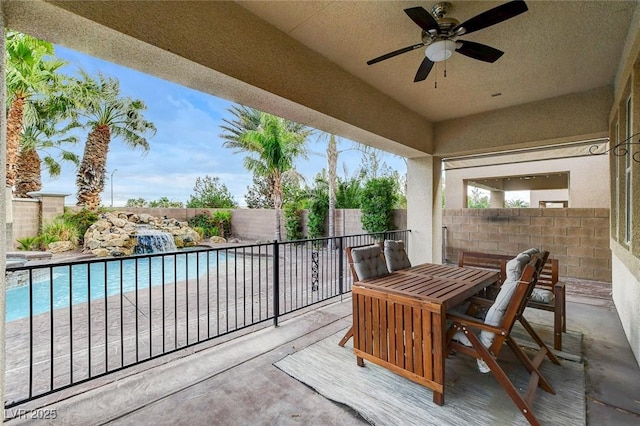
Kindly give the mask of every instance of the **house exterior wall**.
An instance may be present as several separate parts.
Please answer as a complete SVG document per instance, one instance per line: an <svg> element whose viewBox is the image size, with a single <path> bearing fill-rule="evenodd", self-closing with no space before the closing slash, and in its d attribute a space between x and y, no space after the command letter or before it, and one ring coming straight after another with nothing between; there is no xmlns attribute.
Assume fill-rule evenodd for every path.
<svg viewBox="0 0 640 426"><path fill-rule="evenodd" d="M616 156L614 151L609 154L611 167L610 184L612 196L611 210L612 216L610 234L610 244L612 252L612 273L613 279L612 296L624 330L637 361L640 366L640 299L640 162L630 160L630 175L626 174L626 157ZM613 105L610 112L610 121L609 126L612 146L627 139L627 124L635 142L640 141L640 64L640 11L636 10L622 60L619 68ZM640 159L640 145L628 145L636 159ZM628 98L631 98L630 113L627 115ZM630 180L630 191L627 192L626 179ZM627 194L631 203L627 207ZM626 123L628 115L631 119L630 123ZM627 215L629 215L629 226L627 226ZM630 235L627 240L627 227Z"/></svg>
<svg viewBox="0 0 640 426"><path fill-rule="evenodd" d="M451 209L463 208L466 193L464 180L506 176L562 172L569 172L569 207L580 208L610 208L610 190L607 176L609 176L609 162L607 156L601 155L599 156L587 156L568 159L557 159L511 164L505 164L461 169L447 170L445 190L446 208ZM535 207L539 206L532 202L530 206Z"/></svg>
<svg viewBox="0 0 640 426"><path fill-rule="evenodd" d="M531 247L548 250L552 258L559 259L559 276L612 282L611 253L608 236L609 228L609 209L589 208L544 209L534 208L517 208L515 209L444 209L443 214L443 224L446 228L446 256L449 262L456 262L459 251L476 251L501 254L516 254Z"/></svg>
<svg viewBox="0 0 640 426"><path fill-rule="evenodd" d="M548 190L530 191L530 207L535 208L539 207L539 203L543 201L569 201L569 193L568 189L561 189L559 190ZM600 207L606 207L605 205Z"/></svg>
<svg viewBox="0 0 640 426"><path fill-rule="evenodd" d="M556 144L606 136L607 118L613 97L613 86L605 86L584 92L571 94L474 115L438 122L435 126L435 150L432 155L445 157L520 148Z"/></svg>

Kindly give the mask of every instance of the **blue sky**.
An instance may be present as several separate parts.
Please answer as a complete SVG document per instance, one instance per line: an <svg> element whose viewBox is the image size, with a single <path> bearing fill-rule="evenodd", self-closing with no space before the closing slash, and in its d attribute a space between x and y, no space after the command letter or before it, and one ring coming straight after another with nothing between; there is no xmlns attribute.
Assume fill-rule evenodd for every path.
<svg viewBox="0 0 640 426"><path fill-rule="evenodd" d="M222 147L222 141L219 137L222 118L231 118L226 109L234 103L203 93L59 46L55 46L56 56L69 62L62 71L73 75L80 67L93 76L100 72L106 76L117 78L120 82L122 95L142 100L148 105L145 117L157 126L157 134L149 139L150 151L133 150L117 139L111 141L107 164L107 179L102 197L103 206L111 205L111 184L113 183L113 206L123 206L128 199L141 197L148 201L166 197L174 201L186 202L191 194L197 177L216 176L227 186L239 204L245 205L244 196L246 189L252 182L252 176L242 165L243 155ZM70 194L66 199L66 205L75 204L75 171L72 165L64 164L61 176L52 181L44 171L42 178L43 191ZM310 154L308 160L300 160L296 167L311 183L313 178L322 168L326 168L325 146L312 140L308 148L317 154ZM343 176L343 164L347 164L350 176L360 166L361 154L356 149L340 153L338 175ZM404 175L406 171L406 164L402 158L387 153L382 159L389 167ZM86 132L79 135L80 143L72 150L81 155L86 139ZM352 141L340 139L339 150L346 150L354 145ZM112 182L108 180L115 169Z"/></svg>

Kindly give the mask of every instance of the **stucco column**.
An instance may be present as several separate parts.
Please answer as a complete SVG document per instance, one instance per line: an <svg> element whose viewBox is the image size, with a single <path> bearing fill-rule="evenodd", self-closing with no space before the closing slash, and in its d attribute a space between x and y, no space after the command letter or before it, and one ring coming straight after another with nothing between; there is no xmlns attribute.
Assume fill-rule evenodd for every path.
<svg viewBox="0 0 640 426"><path fill-rule="evenodd" d="M442 257L442 216L441 161L438 157L427 156L416 158L409 158L407 164L407 227L412 231L408 241L408 251L412 264L418 264L427 262L434 263L441 263Z"/></svg>
<svg viewBox="0 0 640 426"><path fill-rule="evenodd" d="M504 208L505 206L505 195L504 191L498 191L490 191L490 208Z"/></svg>
<svg viewBox="0 0 640 426"><path fill-rule="evenodd" d="M5 397L5 341L6 281L5 275L6 265L6 259L7 237L5 230L0 231L0 400L4 405ZM0 114L0 182L6 183L6 109L2 108ZM5 44L5 22L3 9L4 4L0 2L0 50L2 53L0 61L0 75L2 82L6 81ZM8 216L7 211L11 211L10 201L11 199L10 190L0 191L0 205L6 208L0 208L0 220L3 228L6 228ZM6 105L6 87L4 83L0 85L0 104ZM4 416L0 416L0 424L2 424Z"/></svg>

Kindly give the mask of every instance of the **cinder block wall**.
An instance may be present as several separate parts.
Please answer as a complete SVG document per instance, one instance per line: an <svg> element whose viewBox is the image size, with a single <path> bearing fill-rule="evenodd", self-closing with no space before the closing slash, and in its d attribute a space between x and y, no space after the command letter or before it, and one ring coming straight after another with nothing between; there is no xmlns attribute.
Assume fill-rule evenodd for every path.
<svg viewBox="0 0 640 426"><path fill-rule="evenodd" d="M242 240L257 241L272 241L275 236L275 211L268 209L232 209L232 235ZM367 233L363 229L360 221L361 213L359 209L337 209L336 214L335 232L337 236ZM117 208L113 210L132 212L137 214L144 213L157 217L165 216L183 221L203 212L212 212L217 209L158 208ZM394 210L394 224L397 229L406 229L406 210ZM303 215L303 233L307 236L307 221L308 211L304 210ZM281 233L284 239L286 235L283 220L281 226ZM325 229L328 229L328 220L325 224ZM79 210L79 208L75 207L72 209Z"/></svg>
<svg viewBox="0 0 640 426"><path fill-rule="evenodd" d="M522 209L443 209L443 224L446 228L446 256L449 262L456 262L459 251L478 251L490 253L515 254L531 247L537 247L550 251L550 256L559 260L559 276L611 282L611 252L609 246L609 209L601 208L581 208L545 209L526 208Z"/></svg>
<svg viewBox="0 0 640 426"><path fill-rule="evenodd" d="M18 246L17 239L21 239L27 237L33 237L38 236L40 224L40 200L34 199L12 199L13 209L13 241L7 241L8 250L12 251Z"/></svg>

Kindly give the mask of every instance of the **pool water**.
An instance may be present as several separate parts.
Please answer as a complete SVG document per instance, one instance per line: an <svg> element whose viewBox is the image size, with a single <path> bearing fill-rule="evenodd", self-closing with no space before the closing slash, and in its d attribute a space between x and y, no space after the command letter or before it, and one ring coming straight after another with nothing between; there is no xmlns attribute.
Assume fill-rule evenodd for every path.
<svg viewBox="0 0 640 426"><path fill-rule="evenodd" d="M138 289L172 283L205 275L211 267L215 267L218 261L222 262L226 259L224 254L210 253L207 260L207 252L194 252L152 257L122 259L95 263L47 267L33 271L33 303L31 312L30 305L29 285L6 289L6 321L8 322L50 311L52 301L54 310L102 298L119 294Z"/></svg>

